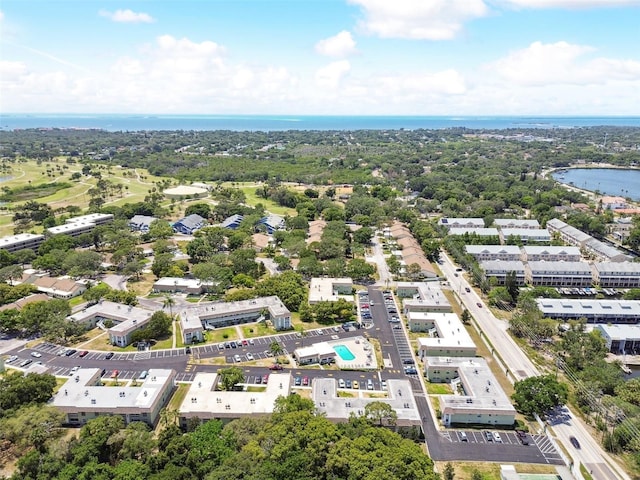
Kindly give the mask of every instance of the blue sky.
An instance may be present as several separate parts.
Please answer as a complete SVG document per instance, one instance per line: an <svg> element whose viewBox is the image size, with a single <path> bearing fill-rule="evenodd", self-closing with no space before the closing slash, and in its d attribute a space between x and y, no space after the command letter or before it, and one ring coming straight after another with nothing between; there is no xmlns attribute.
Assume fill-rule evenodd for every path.
<svg viewBox="0 0 640 480"><path fill-rule="evenodd" d="M87 0L3 0L0 4L0 111L16 113L143 113L393 115L640 115L640 0L145 0L141 1Z"/></svg>

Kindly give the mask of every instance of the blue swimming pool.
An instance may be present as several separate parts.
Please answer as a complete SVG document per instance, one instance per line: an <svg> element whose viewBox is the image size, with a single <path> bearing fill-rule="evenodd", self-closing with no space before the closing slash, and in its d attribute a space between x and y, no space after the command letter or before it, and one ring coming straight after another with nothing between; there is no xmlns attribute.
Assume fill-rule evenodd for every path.
<svg viewBox="0 0 640 480"><path fill-rule="evenodd" d="M334 345L333 348L343 361L350 361L355 359L355 355L344 345Z"/></svg>

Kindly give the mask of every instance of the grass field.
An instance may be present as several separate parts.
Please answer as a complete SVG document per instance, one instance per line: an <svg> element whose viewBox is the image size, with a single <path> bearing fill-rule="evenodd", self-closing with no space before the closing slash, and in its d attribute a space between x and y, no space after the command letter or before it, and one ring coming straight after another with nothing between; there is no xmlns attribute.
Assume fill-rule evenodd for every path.
<svg viewBox="0 0 640 480"><path fill-rule="evenodd" d="M73 205L79 207L83 212L87 209L90 198L88 194L89 190L96 186L97 181L95 177L82 176L79 180L71 180L71 174L81 171L83 164L67 164L66 158L57 158L50 161L40 163L30 160L18 162L12 165L12 169L9 180L2 182L2 187L12 189L30 186L38 186L46 183L61 182L71 183L71 187L62 189L50 194L46 191L36 192L41 195L31 198L39 203L45 203L55 210ZM145 171L115 167L99 169L103 179L115 184L123 184L122 192L107 199L106 205L122 205L126 203L142 202L156 181L164 180L159 177L154 177ZM13 234L12 214L10 210L24 202L11 202L5 205L8 210L0 214L0 236Z"/></svg>
<svg viewBox="0 0 640 480"><path fill-rule="evenodd" d="M223 184L223 187L230 188L236 188L242 191L246 197L246 203L250 206L254 207L259 203L265 206L266 210L277 215L283 215L296 216L297 214L296 210L292 208L283 207L270 200L259 197L256 194L256 190L259 184L253 183L232 183L228 182Z"/></svg>

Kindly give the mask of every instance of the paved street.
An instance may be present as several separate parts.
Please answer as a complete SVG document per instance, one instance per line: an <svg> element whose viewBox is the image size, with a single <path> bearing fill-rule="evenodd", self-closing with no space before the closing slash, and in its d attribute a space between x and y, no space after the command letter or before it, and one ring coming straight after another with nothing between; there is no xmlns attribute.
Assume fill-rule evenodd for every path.
<svg viewBox="0 0 640 480"><path fill-rule="evenodd" d="M458 294L463 305L467 308L491 343L497 350L504 361L509 367L510 379L521 380L530 376L536 376L540 374L526 355L506 332L509 324L496 318L477 295L465 278L463 272L457 272L452 260L444 252L440 255L443 263L439 266L450 282L451 288ZM597 480L631 479L626 473L617 467L614 472L610 466L614 464L613 460L605 453L597 441L590 434L582 422L571 411L567 409L574 421L569 424L559 424L553 427L554 432L570 454L571 458L575 465L583 464L592 471L592 477ZM569 440L569 436L574 436L580 441L581 449L574 449ZM472 292L467 292L465 288L469 288Z"/></svg>

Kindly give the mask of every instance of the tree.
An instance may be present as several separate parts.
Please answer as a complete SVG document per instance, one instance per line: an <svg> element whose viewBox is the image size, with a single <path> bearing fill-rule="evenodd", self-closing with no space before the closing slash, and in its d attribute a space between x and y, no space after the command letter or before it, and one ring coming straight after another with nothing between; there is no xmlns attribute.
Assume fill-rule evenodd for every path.
<svg viewBox="0 0 640 480"><path fill-rule="evenodd" d="M369 245L373 236L374 232L370 227L363 227L353 232L353 238L354 242L364 245Z"/></svg>
<svg viewBox="0 0 640 480"><path fill-rule="evenodd" d="M517 283L516 271L511 271L507 272L505 280L505 286L508 292L510 297L513 304L517 303L519 292L519 287Z"/></svg>
<svg viewBox="0 0 640 480"><path fill-rule="evenodd" d="M269 351L273 354L273 356L277 358L278 357L283 353L283 349L280 343L276 341L272 341L269 347Z"/></svg>
<svg viewBox="0 0 640 480"><path fill-rule="evenodd" d="M0 417L5 415L10 411L22 406L33 404L40 404L44 403L50 399L56 386L56 381L54 376L46 374L39 374L31 373L25 376L18 372L11 372L0 379Z"/></svg>
<svg viewBox="0 0 640 480"><path fill-rule="evenodd" d="M464 325L467 325L471 323L472 318L469 311L466 309L464 309L461 315L461 320Z"/></svg>
<svg viewBox="0 0 640 480"><path fill-rule="evenodd" d="M171 330L172 318L162 311L155 311L152 316L144 330L147 332L147 338L154 338L154 339L166 337L171 334Z"/></svg>
<svg viewBox="0 0 640 480"><path fill-rule="evenodd" d="M149 227L149 236L154 239L167 239L174 235L173 229L170 224L165 220L161 220L159 219L152 222Z"/></svg>
<svg viewBox="0 0 640 480"><path fill-rule="evenodd" d="M225 368L218 371L219 376L221 385L223 390L229 391L234 389L236 385L245 381L245 378L242 369L233 365L232 367Z"/></svg>
<svg viewBox="0 0 640 480"><path fill-rule="evenodd" d="M315 412L315 405L312 399L303 398L299 395L293 393L285 397L281 395L277 397L274 403L274 414L282 414L302 411L311 412Z"/></svg>
<svg viewBox="0 0 640 480"><path fill-rule="evenodd" d="M170 294L166 294L164 299L163 302L163 307L164 309L169 308L170 316L172 320L173 318L173 306L175 305L175 301L171 295Z"/></svg>
<svg viewBox="0 0 640 480"><path fill-rule="evenodd" d="M384 424L391 426L395 425L397 421L397 412L387 403L380 401L374 401L376 402L371 402L366 405L364 411L364 416L375 425L382 426Z"/></svg>
<svg viewBox="0 0 640 480"><path fill-rule="evenodd" d="M453 466L449 461L445 466L443 472L443 479L446 480L454 480L455 476L455 471Z"/></svg>
<svg viewBox="0 0 640 480"><path fill-rule="evenodd" d="M557 381L553 375L545 375L543 376L530 377L521 381L517 381L514 385L515 390L512 399L517 410L527 416L531 416L535 413L541 415L556 407L566 403L568 395L568 387L564 384Z"/></svg>
<svg viewBox="0 0 640 480"><path fill-rule="evenodd" d="M359 258L352 259L347 265L346 270L346 275L355 280L366 281L371 280L376 271L376 267L368 263L363 259Z"/></svg>

